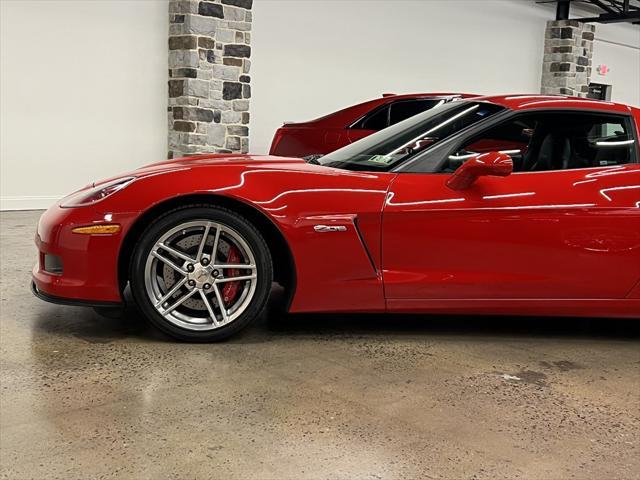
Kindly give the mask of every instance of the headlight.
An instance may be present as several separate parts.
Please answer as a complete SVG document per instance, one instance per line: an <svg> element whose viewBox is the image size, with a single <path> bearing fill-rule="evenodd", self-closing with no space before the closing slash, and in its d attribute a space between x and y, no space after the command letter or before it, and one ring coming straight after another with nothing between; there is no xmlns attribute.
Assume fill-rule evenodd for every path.
<svg viewBox="0 0 640 480"><path fill-rule="evenodd" d="M94 204L100 201L125 187L135 179L135 177L127 177L96 185L79 191L63 199L61 207L65 208L85 206Z"/></svg>

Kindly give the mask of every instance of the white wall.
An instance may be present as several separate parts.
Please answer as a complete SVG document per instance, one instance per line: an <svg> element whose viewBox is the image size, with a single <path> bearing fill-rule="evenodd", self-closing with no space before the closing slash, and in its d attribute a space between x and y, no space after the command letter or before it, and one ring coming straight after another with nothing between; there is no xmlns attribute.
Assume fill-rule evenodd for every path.
<svg viewBox="0 0 640 480"><path fill-rule="evenodd" d="M65 194L88 183L166 157L167 53L168 8L165 0L106 0L98 1L0 0L0 208L44 208ZM554 6L527 0L254 0L252 50L251 152L267 153L274 130L286 120L306 120L379 95L383 92L464 91L491 93L539 92L544 26L554 15ZM593 80L613 84L613 100L640 105L640 30L631 25L598 25L594 50L594 66L605 62L612 72L603 78L594 73Z"/></svg>
<svg viewBox="0 0 640 480"><path fill-rule="evenodd" d="M307 120L360 101L378 97L384 92L459 91L485 93L539 92L545 22L551 18L550 11L532 2L481 0L392 1L255 0L252 40L252 59L251 152L267 152L274 132L283 122Z"/></svg>
<svg viewBox="0 0 640 480"><path fill-rule="evenodd" d="M594 43L592 82L612 85L612 100L640 107L640 27L627 24L596 25L596 39ZM595 67L604 63L611 71L603 76L598 74Z"/></svg>
<svg viewBox="0 0 640 480"><path fill-rule="evenodd" d="M255 0L252 40L252 58L251 151L257 153L267 152L274 132L284 121L299 121L311 119L357 102L377 97L384 92L467 91L487 94L539 92L543 52L545 22L555 18L555 5L523 0L435 0L425 1L387 0L381 1L341 0ZM594 48L597 59L613 67L608 80L614 80L613 99L637 104L640 75L638 50L597 42ZM632 42L638 27L625 25L596 26L603 37ZM572 9L572 16L580 16L582 12Z"/></svg>
<svg viewBox="0 0 640 480"><path fill-rule="evenodd" d="M168 9L165 1L61 1L1 0L0 4L1 32L0 104L1 108L0 127L1 209L47 207L58 198L90 182L166 157L167 52Z"/></svg>

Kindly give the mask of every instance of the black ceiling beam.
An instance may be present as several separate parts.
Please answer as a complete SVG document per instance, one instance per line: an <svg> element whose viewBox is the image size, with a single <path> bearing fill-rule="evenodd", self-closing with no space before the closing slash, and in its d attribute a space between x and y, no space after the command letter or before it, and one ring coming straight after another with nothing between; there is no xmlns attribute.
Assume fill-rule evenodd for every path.
<svg viewBox="0 0 640 480"><path fill-rule="evenodd" d="M611 0L619 6L623 12L626 12L634 10L640 10L640 6L635 5L631 4L629 0L623 0L625 1L621 2L618 0Z"/></svg>
<svg viewBox="0 0 640 480"><path fill-rule="evenodd" d="M575 18L575 20L582 22L605 23L618 23L627 22L634 23L640 21L640 11L632 11L634 12L620 13L605 13L600 15L596 17L580 18Z"/></svg>
<svg viewBox="0 0 640 480"><path fill-rule="evenodd" d="M556 13L556 20L569 20L570 5L570 1L566 0L561 0L557 2Z"/></svg>
<svg viewBox="0 0 640 480"><path fill-rule="evenodd" d="M597 6L603 10L608 13L613 13L611 14L618 13L609 5L604 3L603 1L599 0L589 0L588 4L589 3L591 3Z"/></svg>
<svg viewBox="0 0 640 480"><path fill-rule="evenodd" d="M597 16L581 18L572 18L572 20L588 23L622 23L624 22L636 24L640 23L640 7L630 3L630 0L537 0L537 3L556 3L556 20L568 20L571 2L582 3L587 3L599 8L605 12Z"/></svg>

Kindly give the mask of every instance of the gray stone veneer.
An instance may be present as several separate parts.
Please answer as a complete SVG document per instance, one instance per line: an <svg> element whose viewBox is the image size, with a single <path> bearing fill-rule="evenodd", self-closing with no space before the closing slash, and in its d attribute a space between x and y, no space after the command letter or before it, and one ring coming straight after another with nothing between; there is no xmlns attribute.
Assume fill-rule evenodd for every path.
<svg viewBox="0 0 640 480"><path fill-rule="evenodd" d="M593 43L596 25L583 23L573 20L548 21L545 33L545 40L541 87L541 94L559 94L586 97L592 70L592 61Z"/></svg>
<svg viewBox="0 0 640 480"><path fill-rule="evenodd" d="M179 156L207 152L248 152L249 99L251 95L250 76L252 0L174 0L169 2L169 55L168 158L174 158Z"/></svg>

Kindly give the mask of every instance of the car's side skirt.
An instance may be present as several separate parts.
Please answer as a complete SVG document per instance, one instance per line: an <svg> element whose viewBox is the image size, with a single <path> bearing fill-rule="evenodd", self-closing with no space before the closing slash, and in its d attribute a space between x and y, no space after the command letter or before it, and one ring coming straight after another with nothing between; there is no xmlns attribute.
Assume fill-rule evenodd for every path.
<svg viewBox="0 0 640 480"><path fill-rule="evenodd" d="M387 312L411 313L456 314L498 315L541 316L569 316L592 317L631 318L640 319L640 299L476 299L387 299Z"/></svg>

